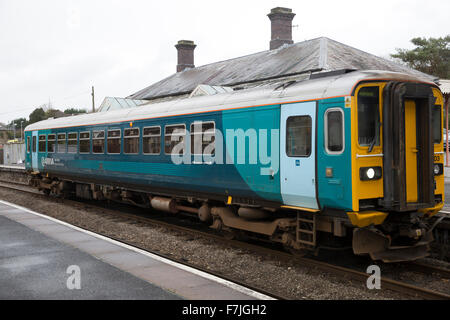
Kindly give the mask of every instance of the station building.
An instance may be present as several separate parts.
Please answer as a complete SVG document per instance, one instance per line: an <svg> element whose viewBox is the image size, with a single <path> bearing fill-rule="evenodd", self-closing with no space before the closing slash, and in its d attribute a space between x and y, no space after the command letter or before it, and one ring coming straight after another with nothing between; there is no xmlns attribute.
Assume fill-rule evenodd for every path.
<svg viewBox="0 0 450 320"><path fill-rule="evenodd" d="M178 59L175 73L130 95L125 99L140 101L135 105L140 105L144 101L158 102L175 99L187 98L193 95L210 95L222 92L226 90L237 90L258 87L285 85L292 81L303 81L333 74L342 74L358 70L383 70L410 74L428 81L438 82L438 78L418 71L360 50L326 37L322 37L301 42L294 43L292 37L292 22L296 14L289 8L277 7L272 9L268 15L271 23L271 39L267 51L255 53L240 57L196 67L194 61L196 45L192 40L181 40L175 45Z"/></svg>

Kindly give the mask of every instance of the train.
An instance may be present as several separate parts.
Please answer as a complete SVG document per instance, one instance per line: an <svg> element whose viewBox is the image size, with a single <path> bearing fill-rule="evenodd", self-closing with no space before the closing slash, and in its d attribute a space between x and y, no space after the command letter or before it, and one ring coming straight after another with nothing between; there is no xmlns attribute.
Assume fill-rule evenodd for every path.
<svg viewBox="0 0 450 320"><path fill-rule="evenodd" d="M322 248L337 249L351 247L355 255L365 255L376 261L394 262L415 260L428 255L434 226L432 218L444 205L443 96L437 84L407 74L379 70L321 73L302 80L291 80L275 84L202 96L185 97L159 102L150 102L134 108L44 120L25 127L26 151L25 168L31 177L30 184L47 194L123 202L176 214L180 212L191 214L210 227L228 234L253 238L276 243L297 252L316 252Z"/></svg>

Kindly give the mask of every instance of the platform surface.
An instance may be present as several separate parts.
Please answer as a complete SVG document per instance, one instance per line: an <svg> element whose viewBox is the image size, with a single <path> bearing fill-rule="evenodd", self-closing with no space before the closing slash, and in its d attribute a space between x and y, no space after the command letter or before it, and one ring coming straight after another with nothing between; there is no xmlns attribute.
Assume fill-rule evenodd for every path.
<svg viewBox="0 0 450 320"><path fill-rule="evenodd" d="M0 299L149 299L153 300L166 299L192 299L233 300L266 299L267 297L251 290L191 268L176 263L115 241L89 232L10 204L0 201ZM75 288L78 282L81 289Z"/></svg>
<svg viewBox="0 0 450 320"><path fill-rule="evenodd" d="M25 165L23 164L19 164L21 165L0 165L0 171L11 172L16 172L25 173Z"/></svg>

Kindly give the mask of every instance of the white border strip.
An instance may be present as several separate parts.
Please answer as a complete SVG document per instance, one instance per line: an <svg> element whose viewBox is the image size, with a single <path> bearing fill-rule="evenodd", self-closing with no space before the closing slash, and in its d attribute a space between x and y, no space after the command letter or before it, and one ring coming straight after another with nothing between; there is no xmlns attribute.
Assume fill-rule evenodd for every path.
<svg viewBox="0 0 450 320"><path fill-rule="evenodd" d="M131 246L109 238L75 226L57 219L41 214L15 204L0 200L0 203L10 206L52 221L95 237L102 240L109 242L127 249L144 255L148 257L159 261L183 270L204 278L218 283L249 296L262 300L277 300L271 297L242 286L233 282L226 280L191 267L184 265L178 263L143 250Z"/></svg>
<svg viewBox="0 0 450 320"><path fill-rule="evenodd" d="M377 157L384 157L384 154L372 154L364 155L356 154L356 158L362 158Z"/></svg>

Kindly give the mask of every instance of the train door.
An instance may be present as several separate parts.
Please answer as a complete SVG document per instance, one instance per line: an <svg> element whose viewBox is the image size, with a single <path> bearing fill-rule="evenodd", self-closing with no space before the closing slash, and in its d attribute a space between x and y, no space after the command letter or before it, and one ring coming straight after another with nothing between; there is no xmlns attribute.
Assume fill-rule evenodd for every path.
<svg viewBox="0 0 450 320"><path fill-rule="evenodd" d="M316 134L316 102L305 102L303 103L288 104L281 106L280 141L280 180L282 198L285 205L314 209L318 209L318 205L316 197L316 168L315 164L316 158L315 152Z"/></svg>
<svg viewBox="0 0 450 320"><path fill-rule="evenodd" d="M406 175L406 201L409 203L418 201L418 193L417 156L418 152L416 124L417 124L416 115L416 105L414 100L405 100L405 153Z"/></svg>
<svg viewBox="0 0 450 320"><path fill-rule="evenodd" d="M433 156L434 150L432 124L432 110L435 105L435 97L430 85L413 83L389 82L383 90L384 101L383 106L383 180L384 198L382 202L384 209L404 212L417 210L423 208L435 206L435 178L433 170Z"/></svg>
<svg viewBox="0 0 450 320"><path fill-rule="evenodd" d="M31 148L32 166L33 171L39 171L38 166L38 157L37 146L38 132L33 130L32 135Z"/></svg>

